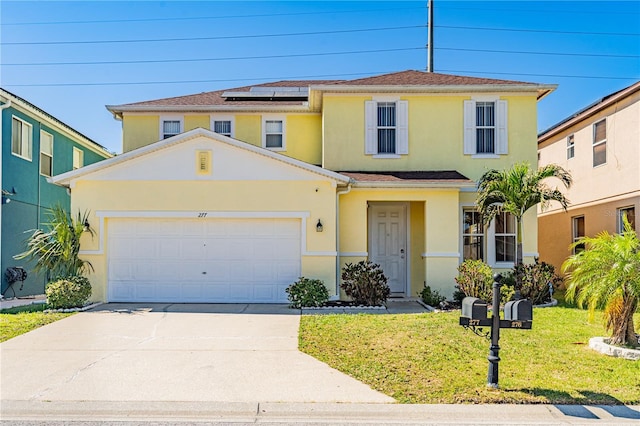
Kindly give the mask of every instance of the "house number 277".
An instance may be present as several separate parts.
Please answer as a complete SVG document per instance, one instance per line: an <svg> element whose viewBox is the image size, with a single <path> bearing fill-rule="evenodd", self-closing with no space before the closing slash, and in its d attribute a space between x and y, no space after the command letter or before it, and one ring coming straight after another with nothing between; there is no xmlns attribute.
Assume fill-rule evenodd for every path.
<svg viewBox="0 0 640 426"><path fill-rule="evenodd" d="M200 214L199 212L197 217L199 218L203 218L207 216L207 213L205 212L201 212Z"/></svg>

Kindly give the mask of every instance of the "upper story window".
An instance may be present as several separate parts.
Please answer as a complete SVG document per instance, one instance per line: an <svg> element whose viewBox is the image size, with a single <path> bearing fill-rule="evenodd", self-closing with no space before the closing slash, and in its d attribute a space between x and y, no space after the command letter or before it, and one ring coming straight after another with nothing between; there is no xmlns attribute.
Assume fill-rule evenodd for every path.
<svg viewBox="0 0 640 426"><path fill-rule="evenodd" d="M365 101L365 154L387 158L404 154L408 154L408 101L374 101Z"/></svg>
<svg viewBox="0 0 640 426"><path fill-rule="evenodd" d="M264 148L279 151L283 151L286 149L285 140L285 122L283 119L279 119L267 117L268 118L263 117L263 127L262 144Z"/></svg>
<svg viewBox="0 0 640 426"><path fill-rule="evenodd" d="M632 228L635 229L635 207L631 206L617 209L617 233L621 233L624 232L624 217L628 220Z"/></svg>
<svg viewBox="0 0 640 426"><path fill-rule="evenodd" d="M575 155L575 140L574 135L569 135L567 138L567 159L572 159Z"/></svg>
<svg viewBox="0 0 640 426"><path fill-rule="evenodd" d="M230 137L232 136L232 130L231 121L229 120L215 120L213 126L213 131L216 133Z"/></svg>
<svg viewBox="0 0 640 426"><path fill-rule="evenodd" d="M495 99L487 99L479 98L477 99L464 101L464 154L484 156L489 155L508 154L507 128L507 101Z"/></svg>
<svg viewBox="0 0 640 426"><path fill-rule="evenodd" d="M180 117L174 117L170 116L168 117L160 117L160 139L166 139L175 136L183 132L183 119Z"/></svg>
<svg viewBox="0 0 640 426"><path fill-rule="evenodd" d="M83 151L75 147L73 147L73 162L72 169L74 170L83 167L83 159L84 155Z"/></svg>
<svg viewBox="0 0 640 426"><path fill-rule="evenodd" d="M593 167L595 167L606 163L606 146L607 142L606 123L606 118L593 125Z"/></svg>
<svg viewBox="0 0 640 426"><path fill-rule="evenodd" d="M28 123L16 117L12 117L12 153L15 155L30 161L32 160L32 126Z"/></svg>
<svg viewBox="0 0 640 426"><path fill-rule="evenodd" d="M53 173L53 135L41 130L40 133L40 174L46 176L51 177Z"/></svg>

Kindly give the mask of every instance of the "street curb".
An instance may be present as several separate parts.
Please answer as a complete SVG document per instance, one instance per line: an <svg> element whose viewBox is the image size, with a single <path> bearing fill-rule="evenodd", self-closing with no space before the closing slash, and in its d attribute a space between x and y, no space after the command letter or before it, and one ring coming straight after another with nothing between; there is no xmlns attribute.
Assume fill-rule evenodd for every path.
<svg viewBox="0 0 640 426"><path fill-rule="evenodd" d="M386 421L396 424L555 424L582 424L586 421L598 420L598 424L634 424L640 420L640 406L585 406L581 405L453 404L413 404L317 403L252 402L124 401L17 401L3 400L1 421L39 420L104 421L219 421L226 419L237 422L311 421L336 422L376 422Z"/></svg>

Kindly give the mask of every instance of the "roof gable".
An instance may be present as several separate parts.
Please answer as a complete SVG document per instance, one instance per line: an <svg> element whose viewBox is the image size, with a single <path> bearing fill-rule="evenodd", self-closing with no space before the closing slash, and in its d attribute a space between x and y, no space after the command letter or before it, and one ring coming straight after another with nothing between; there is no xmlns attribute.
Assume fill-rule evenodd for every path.
<svg viewBox="0 0 640 426"><path fill-rule="evenodd" d="M329 180L345 184L349 182L349 178L334 172L296 160L292 158L199 128L126 153L108 160L50 178L51 182L64 186L73 186L77 181L86 180L187 180L244 181L267 180L277 181L288 180ZM199 175L196 169L198 150L211 152L212 174Z"/></svg>

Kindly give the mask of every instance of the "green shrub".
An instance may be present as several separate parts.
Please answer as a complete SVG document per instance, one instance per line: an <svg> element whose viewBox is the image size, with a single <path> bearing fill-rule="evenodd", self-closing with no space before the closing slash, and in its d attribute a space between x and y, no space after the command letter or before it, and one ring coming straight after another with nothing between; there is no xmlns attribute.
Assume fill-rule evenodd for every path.
<svg viewBox="0 0 640 426"><path fill-rule="evenodd" d="M325 303L329 298L329 293L323 281L316 279L309 279L301 276L298 280L286 288L287 295L291 308L312 307L318 307Z"/></svg>
<svg viewBox="0 0 640 426"><path fill-rule="evenodd" d="M82 307L91 295L92 290L88 279L81 276L75 276L66 278L60 278L55 281L49 283L46 288L47 304L54 309L65 309L78 307Z"/></svg>
<svg viewBox="0 0 640 426"><path fill-rule="evenodd" d="M421 298L424 303L428 305L433 307L437 307L446 300L446 297L439 294L438 290L432 290L429 286L425 286L420 293L419 291L418 294Z"/></svg>
<svg viewBox="0 0 640 426"><path fill-rule="evenodd" d="M388 279L380 268L380 265L367 261L361 261L355 264L348 263L343 269L341 287L350 298L357 304L367 306L378 306L384 304L390 295L390 289L387 283Z"/></svg>
<svg viewBox="0 0 640 426"><path fill-rule="evenodd" d="M536 258L534 264L517 265L512 273L514 277L519 274L521 278L521 296L531 301L535 305L551 302L551 288L561 283L562 279L555 272L555 267L545 262L541 262Z"/></svg>
<svg viewBox="0 0 640 426"><path fill-rule="evenodd" d="M458 266L458 275L455 279L458 288L465 296L476 297L489 303L492 301L492 290L493 280L491 268L481 260L474 260L468 259Z"/></svg>

